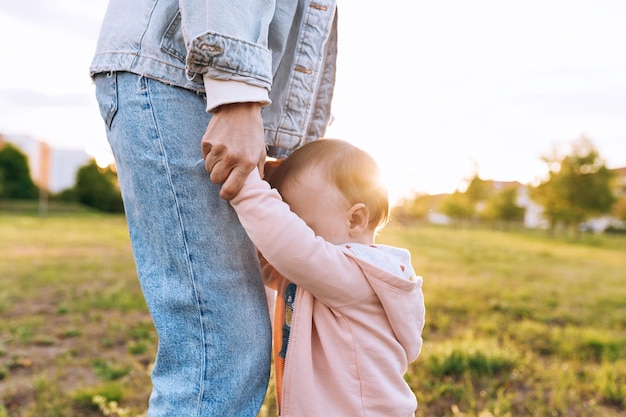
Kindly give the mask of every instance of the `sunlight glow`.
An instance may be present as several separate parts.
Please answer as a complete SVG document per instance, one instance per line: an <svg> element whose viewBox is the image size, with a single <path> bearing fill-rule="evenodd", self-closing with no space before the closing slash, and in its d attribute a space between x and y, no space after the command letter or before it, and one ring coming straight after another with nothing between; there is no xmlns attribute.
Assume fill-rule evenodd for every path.
<svg viewBox="0 0 626 417"><path fill-rule="evenodd" d="M109 167L114 164L114 160L113 155L110 149L96 146L92 144L85 146L85 152L94 158L96 163L99 168L105 168Z"/></svg>

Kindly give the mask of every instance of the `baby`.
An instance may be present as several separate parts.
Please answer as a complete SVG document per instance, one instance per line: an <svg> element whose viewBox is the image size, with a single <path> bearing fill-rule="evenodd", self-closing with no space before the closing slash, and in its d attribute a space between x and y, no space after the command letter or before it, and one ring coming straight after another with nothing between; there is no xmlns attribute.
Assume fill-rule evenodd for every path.
<svg viewBox="0 0 626 417"><path fill-rule="evenodd" d="M407 367L420 353L425 314L421 277L415 275L408 250L375 244L376 232L387 222L389 215L388 194L380 179L378 166L369 154L345 141L330 139L321 139L298 148L275 169L270 180L274 189L254 170L239 193L231 202L249 236L260 252L263 274L266 285L277 290L274 324L274 357L279 414L284 417L311 417L328 416L413 417L417 404L415 396L403 378Z"/></svg>

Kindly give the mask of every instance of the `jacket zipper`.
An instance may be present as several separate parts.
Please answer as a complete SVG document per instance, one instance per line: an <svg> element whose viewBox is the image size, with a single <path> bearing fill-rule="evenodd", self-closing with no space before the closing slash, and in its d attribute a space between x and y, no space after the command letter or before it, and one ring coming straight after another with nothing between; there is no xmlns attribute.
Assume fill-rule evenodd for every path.
<svg viewBox="0 0 626 417"><path fill-rule="evenodd" d="M296 291L294 297L293 307L289 337L287 341L286 351L284 364L283 371L282 390L281 401L278 405L279 417L284 415L283 403L285 402L285 391L287 384L286 385L287 368L289 363L288 359L291 353L290 345L294 334L296 313L296 307L299 295L301 291L300 286L296 286Z"/></svg>

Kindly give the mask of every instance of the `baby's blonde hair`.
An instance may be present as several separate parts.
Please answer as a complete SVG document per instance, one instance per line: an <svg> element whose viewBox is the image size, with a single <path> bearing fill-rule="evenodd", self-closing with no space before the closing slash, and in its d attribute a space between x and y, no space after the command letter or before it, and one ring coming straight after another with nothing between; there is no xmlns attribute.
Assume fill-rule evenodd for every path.
<svg viewBox="0 0 626 417"><path fill-rule="evenodd" d="M319 167L351 204L362 203L366 205L369 211L370 219L370 225L376 230L381 228L389 221L389 206L388 191L381 180L380 170L374 159L365 151L345 141L336 139L321 139L306 144L296 150L277 167L269 179L270 184L280 192L282 186L289 180L297 179L300 173L311 167Z"/></svg>

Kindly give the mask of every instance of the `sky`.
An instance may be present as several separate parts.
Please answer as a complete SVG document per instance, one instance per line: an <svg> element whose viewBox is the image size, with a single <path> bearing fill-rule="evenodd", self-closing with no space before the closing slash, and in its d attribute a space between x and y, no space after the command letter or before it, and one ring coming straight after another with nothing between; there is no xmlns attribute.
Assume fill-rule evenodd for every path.
<svg viewBox="0 0 626 417"><path fill-rule="evenodd" d="M441 193L454 191L477 173L482 179L531 183L545 176L546 168L540 157L554 153L567 154L573 142L582 136L589 138L611 169L626 166L626 23L626 2L622 0L388 0L384 2L339 0L339 47L337 83L333 103L334 121L325 136L348 140L372 154L380 164L394 200L409 192ZM0 57L0 133L31 135L56 147L82 149L100 157L110 154L88 70L107 0L0 0Z"/></svg>

